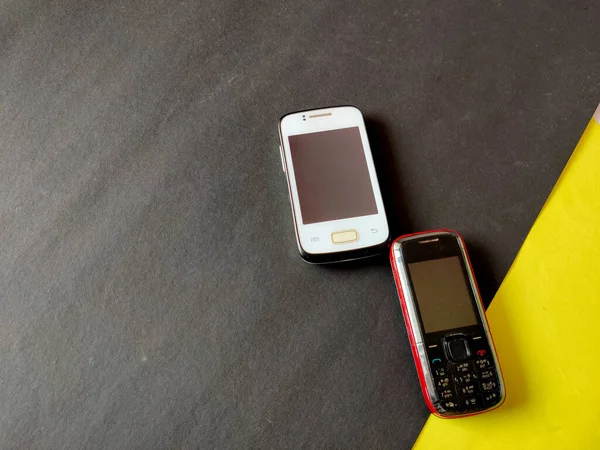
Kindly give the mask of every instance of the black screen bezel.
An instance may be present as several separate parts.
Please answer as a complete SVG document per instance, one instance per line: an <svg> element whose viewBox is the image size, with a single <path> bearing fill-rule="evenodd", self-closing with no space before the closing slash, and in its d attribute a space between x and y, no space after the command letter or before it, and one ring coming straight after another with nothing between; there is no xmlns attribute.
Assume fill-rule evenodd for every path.
<svg viewBox="0 0 600 450"><path fill-rule="evenodd" d="M420 328L425 342L436 342L450 334L470 334L484 331L482 318L478 306L478 301L474 292L469 275L470 270L459 243L458 237L449 233L442 234L435 234L409 240L401 244L401 249L406 270L407 278L411 295L414 300L414 306L417 313ZM408 268L408 264L427 261L444 258L453 256L458 257L460 262L464 279L467 285L472 307L478 324L426 333L425 329L419 303L417 297Z"/></svg>

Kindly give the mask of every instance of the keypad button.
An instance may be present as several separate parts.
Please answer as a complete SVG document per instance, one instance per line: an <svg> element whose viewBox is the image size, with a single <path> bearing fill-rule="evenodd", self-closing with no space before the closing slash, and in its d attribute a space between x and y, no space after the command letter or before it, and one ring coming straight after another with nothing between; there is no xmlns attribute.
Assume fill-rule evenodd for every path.
<svg viewBox="0 0 600 450"><path fill-rule="evenodd" d="M471 354L472 354L474 358L481 358L490 356L490 350L488 341L485 336L473 336L469 342L471 350Z"/></svg>
<svg viewBox="0 0 600 450"><path fill-rule="evenodd" d="M486 349L478 349L480 350L476 350L475 355L478 357L486 357L488 352L487 351Z"/></svg>
<svg viewBox="0 0 600 450"><path fill-rule="evenodd" d="M462 362L464 363L452 364L451 365L452 369L455 374L460 375L458 374L463 374L469 372L471 372L471 366L469 362Z"/></svg>
<svg viewBox="0 0 600 450"><path fill-rule="evenodd" d="M483 392L492 391L498 389L498 383L494 380L489 380L491 381L483 382L481 383L481 387Z"/></svg>
<svg viewBox="0 0 600 450"><path fill-rule="evenodd" d="M442 401L441 404L444 410L449 411L453 411L458 409L459 407L459 405L457 401L455 400L448 400L446 401Z"/></svg>
<svg viewBox="0 0 600 450"><path fill-rule="evenodd" d="M455 382L459 385L469 384L473 383L476 379L477 375L473 373L468 372L455 376L454 378Z"/></svg>
<svg viewBox="0 0 600 450"><path fill-rule="evenodd" d="M445 389L440 392L440 398L444 400L450 400L455 398L454 391L451 389Z"/></svg>
<svg viewBox="0 0 600 450"><path fill-rule="evenodd" d="M479 358L475 360L475 365L478 370L483 370L488 368L492 366L490 359L488 358Z"/></svg>
<svg viewBox="0 0 600 450"><path fill-rule="evenodd" d="M490 407L497 404L500 400L500 392L498 391L491 391L489 392L485 392L483 395L483 400L484 404L486 407Z"/></svg>
<svg viewBox="0 0 600 450"><path fill-rule="evenodd" d="M460 395L465 396L470 396L476 393L477 391L477 386L474 384L467 384L469 385L465 385L458 389Z"/></svg>
<svg viewBox="0 0 600 450"><path fill-rule="evenodd" d="M482 370L479 375L480 380L484 381L494 379L496 378L496 374L494 370L492 369L485 369L487 370Z"/></svg>
<svg viewBox="0 0 600 450"><path fill-rule="evenodd" d="M445 378L441 378L435 382L439 392L440 391L446 389L450 387L450 379L447 377L443 377Z"/></svg>
<svg viewBox="0 0 600 450"><path fill-rule="evenodd" d="M432 369L434 377L445 377L448 375L448 371L445 365L437 364L432 367Z"/></svg>
<svg viewBox="0 0 600 450"><path fill-rule="evenodd" d="M475 396L470 396L462 398L461 400L461 404L462 408L469 410L472 410L481 408L481 401L478 396L474 395Z"/></svg>

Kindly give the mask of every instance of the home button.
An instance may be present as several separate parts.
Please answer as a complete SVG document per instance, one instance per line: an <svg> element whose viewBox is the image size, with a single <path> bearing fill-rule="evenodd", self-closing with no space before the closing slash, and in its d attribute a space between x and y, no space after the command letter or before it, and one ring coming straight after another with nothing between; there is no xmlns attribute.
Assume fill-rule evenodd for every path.
<svg viewBox="0 0 600 450"><path fill-rule="evenodd" d="M359 239L357 230L344 230L346 231L335 232L331 233L331 239L334 244L339 244L353 242L357 241Z"/></svg>

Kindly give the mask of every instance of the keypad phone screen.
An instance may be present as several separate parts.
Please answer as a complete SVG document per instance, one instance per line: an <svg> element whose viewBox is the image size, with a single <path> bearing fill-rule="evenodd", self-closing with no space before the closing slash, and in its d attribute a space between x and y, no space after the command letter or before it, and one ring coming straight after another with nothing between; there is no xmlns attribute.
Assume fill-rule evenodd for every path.
<svg viewBox="0 0 600 450"><path fill-rule="evenodd" d="M421 315L425 332L428 333L453 329L477 324L477 321L466 279L458 256L451 256L442 258L412 263L408 264L409 273Z"/></svg>

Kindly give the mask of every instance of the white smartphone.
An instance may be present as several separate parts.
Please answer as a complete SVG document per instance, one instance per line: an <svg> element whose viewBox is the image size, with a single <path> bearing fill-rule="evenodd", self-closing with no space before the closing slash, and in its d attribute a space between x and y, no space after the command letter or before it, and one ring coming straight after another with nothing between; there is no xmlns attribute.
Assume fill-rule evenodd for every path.
<svg viewBox="0 0 600 450"><path fill-rule="evenodd" d="M286 175L295 226L295 230L299 251L304 260L311 263L330 263L368 257L386 250L389 239L389 229L362 112L354 106L339 106L287 114L279 121L280 149L283 169Z"/></svg>

